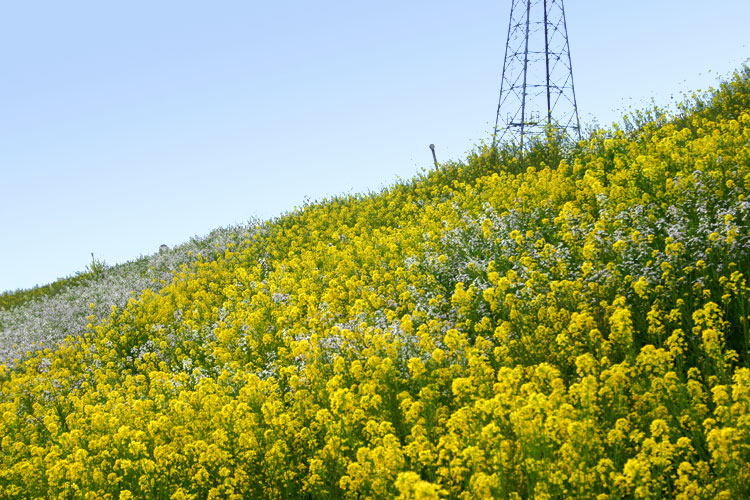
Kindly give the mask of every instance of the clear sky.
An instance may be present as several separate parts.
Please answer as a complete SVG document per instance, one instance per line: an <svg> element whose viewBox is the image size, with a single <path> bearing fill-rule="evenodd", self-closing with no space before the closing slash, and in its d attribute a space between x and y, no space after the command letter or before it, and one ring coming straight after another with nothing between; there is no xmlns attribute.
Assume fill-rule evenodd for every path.
<svg viewBox="0 0 750 500"><path fill-rule="evenodd" d="M0 3L0 209L2 216L0 255L0 291L40 285L85 269L93 254L110 265L155 252L161 244L175 245L216 228L258 217L266 219L325 196L373 190L410 177L433 162L427 145L435 143L438 160L461 159L478 141L488 138L494 124L511 1L494 0L268 1L70 1L32 0ZM680 93L706 88L750 58L750 3L746 0L638 0L618 1L568 0L565 5L578 105L583 123L611 124L627 107L643 108L653 99L663 106Z"/></svg>

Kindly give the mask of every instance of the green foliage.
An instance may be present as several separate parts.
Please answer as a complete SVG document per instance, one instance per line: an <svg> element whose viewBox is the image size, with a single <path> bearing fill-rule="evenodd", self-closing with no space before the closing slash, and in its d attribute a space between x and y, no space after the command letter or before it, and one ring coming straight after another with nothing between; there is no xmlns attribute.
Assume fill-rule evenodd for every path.
<svg viewBox="0 0 750 500"><path fill-rule="evenodd" d="M108 267L105 261L96 259L93 252L91 254L92 259L91 263L87 267L86 272L83 274L87 274L94 278L98 278L105 272Z"/></svg>

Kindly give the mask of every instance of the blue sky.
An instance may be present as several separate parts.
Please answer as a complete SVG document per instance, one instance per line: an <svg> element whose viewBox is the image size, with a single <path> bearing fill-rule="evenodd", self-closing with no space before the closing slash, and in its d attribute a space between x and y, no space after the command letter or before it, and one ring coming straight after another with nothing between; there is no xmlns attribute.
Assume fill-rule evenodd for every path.
<svg viewBox="0 0 750 500"><path fill-rule="evenodd" d="M479 141L488 137L495 120L510 1L290 1L196 1L60 2L30 0L0 4L0 210L2 214L2 244L0 248L0 291L35 286L84 270L92 255L112 265L155 252L160 244L175 245L220 226L273 217L311 200L337 194L376 190L431 166L429 144L434 142L439 160L460 159ZM679 0L604 2L568 0L565 5L578 105L583 123L611 124L629 107L644 108L652 100L664 106L680 93L706 88L750 58L750 1L726 0L719 3Z"/></svg>

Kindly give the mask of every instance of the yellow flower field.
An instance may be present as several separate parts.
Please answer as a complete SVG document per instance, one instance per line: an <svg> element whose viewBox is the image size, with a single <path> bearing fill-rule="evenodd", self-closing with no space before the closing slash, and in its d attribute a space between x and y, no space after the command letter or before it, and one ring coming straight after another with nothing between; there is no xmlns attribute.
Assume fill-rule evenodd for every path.
<svg viewBox="0 0 750 500"><path fill-rule="evenodd" d="M100 322L93 318L85 336L67 339L59 348L33 352L14 366L0 366L0 498L162 499L277 498L527 499L750 498L750 80L747 70L681 114L596 133L555 163L527 166L482 146L463 164L452 164L381 192L322 201L263 224L217 258L198 259L157 292L147 290Z"/></svg>

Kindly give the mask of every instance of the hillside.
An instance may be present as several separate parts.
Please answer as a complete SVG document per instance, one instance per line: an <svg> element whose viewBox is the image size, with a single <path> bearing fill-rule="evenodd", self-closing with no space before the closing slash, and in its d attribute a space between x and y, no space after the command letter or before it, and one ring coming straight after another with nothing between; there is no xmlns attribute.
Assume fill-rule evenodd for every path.
<svg viewBox="0 0 750 500"><path fill-rule="evenodd" d="M30 353L8 366L0 364L0 498L176 499L201 498L402 498L406 499L535 498L750 498L750 144L750 71L746 68L718 90L666 117L657 113L635 116L627 127L601 131L573 148L542 147L523 161L481 147L463 164L451 164L378 193L325 200L263 224L227 241L222 251L192 259L159 286L146 286L106 314L93 315L75 336Z"/></svg>
<svg viewBox="0 0 750 500"><path fill-rule="evenodd" d="M94 258L86 271L48 284L30 289L0 294L0 361L12 366L28 352L46 348L53 348L69 336L78 337L86 332L89 321L98 322L109 316L113 306L121 308L134 296L146 289L156 292L172 280L173 273L201 258L213 258L216 254L224 252L229 243L237 244L246 235L256 230L258 223L248 222L247 224L218 229L203 238L196 237L177 247L121 264L110 266Z"/></svg>

